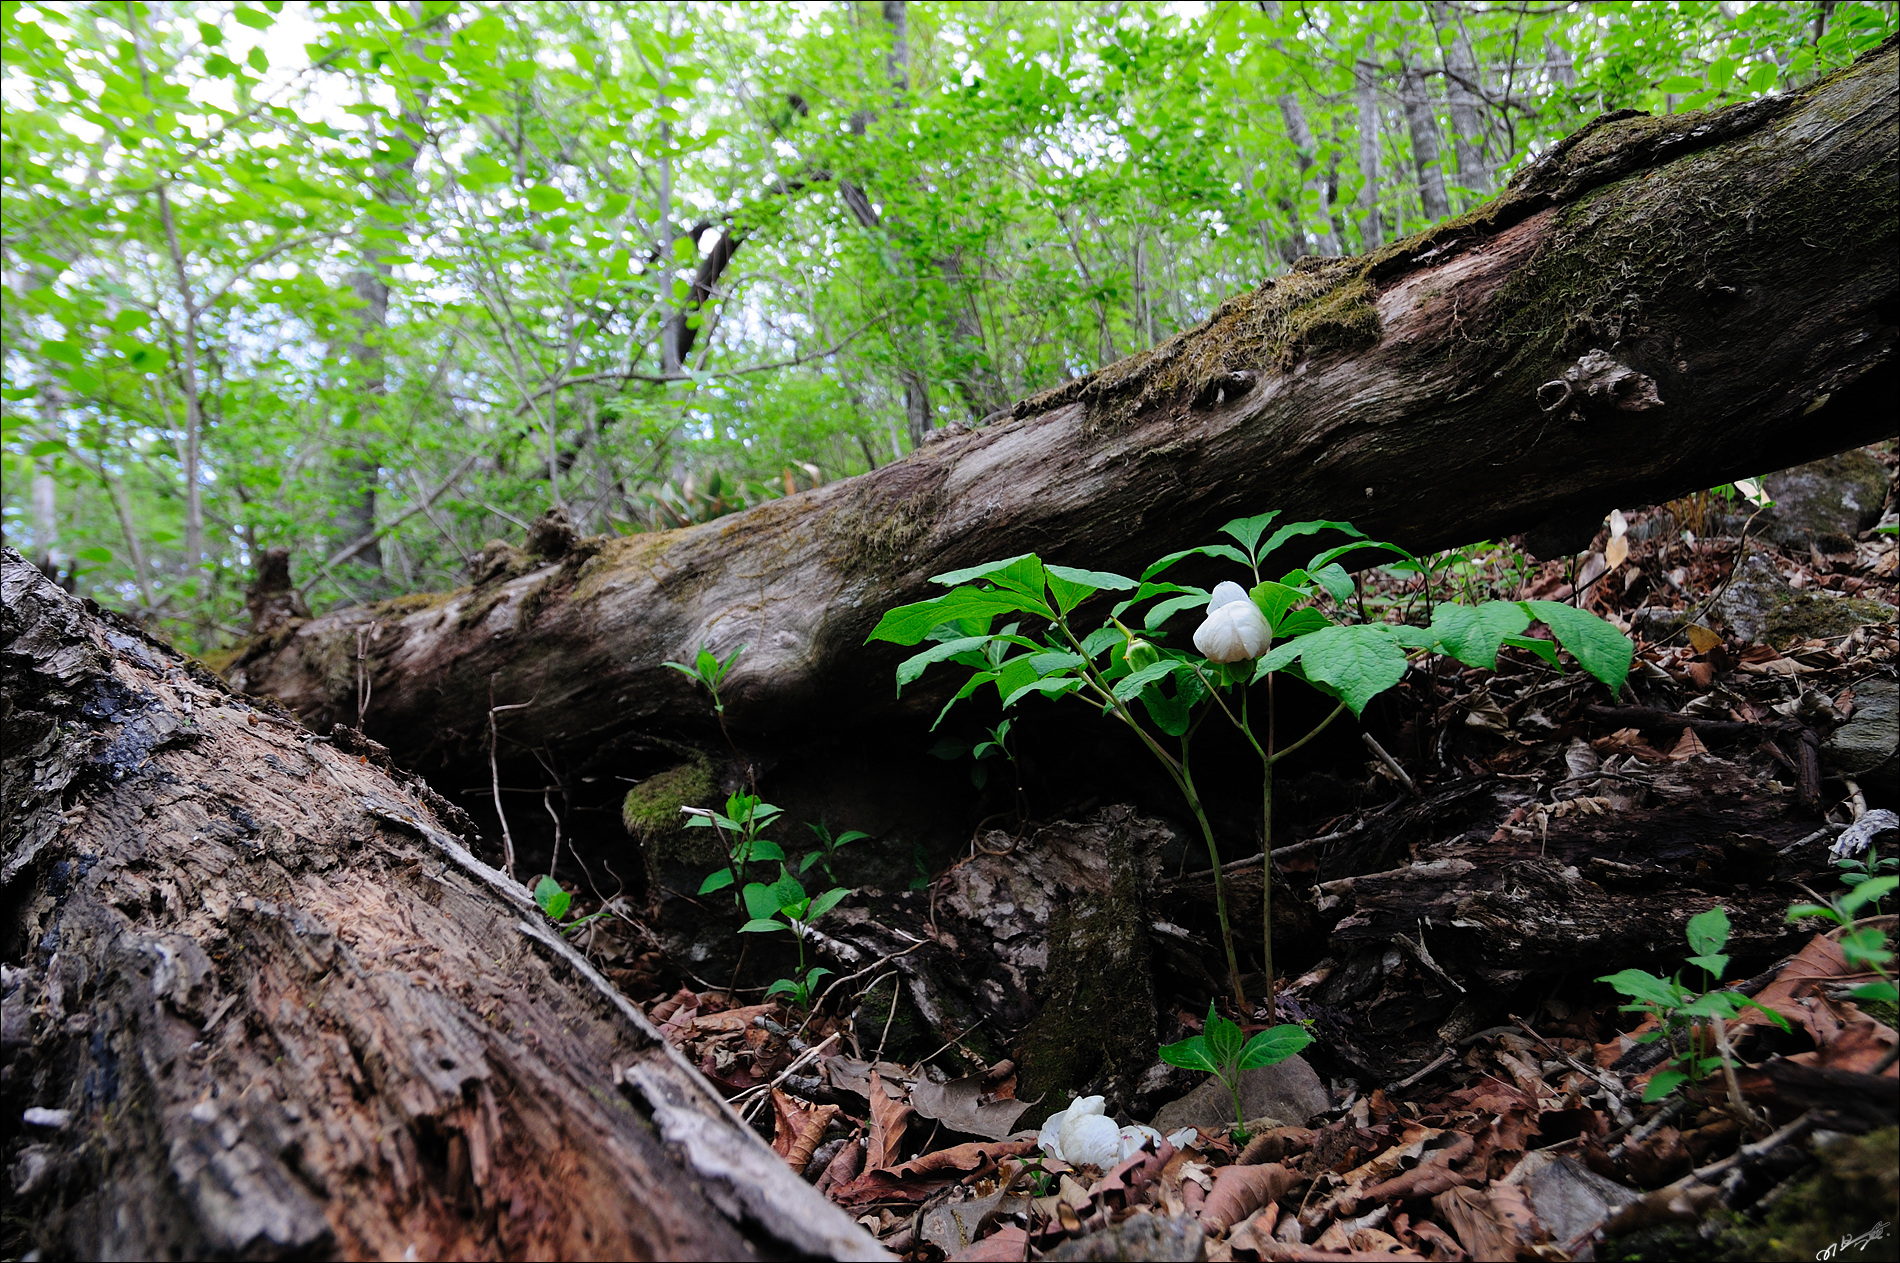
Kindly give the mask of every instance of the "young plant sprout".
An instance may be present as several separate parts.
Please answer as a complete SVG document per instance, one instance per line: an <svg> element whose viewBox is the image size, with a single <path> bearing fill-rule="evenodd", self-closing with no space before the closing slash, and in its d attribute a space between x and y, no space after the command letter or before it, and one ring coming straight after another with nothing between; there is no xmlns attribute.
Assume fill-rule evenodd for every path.
<svg viewBox="0 0 1900 1263"><path fill-rule="evenodd" d="M1240 1026L1222 1017L1211 1002L1202 1034L1160 1048L1159 1055L1168 1064L1212 1074L1231 1092L1236 1112L1235 1140L1243 1144L1247 1138L1246 1120L1239 1090L1240 1071L1274 1065L1303 1050L1313 1039L1302 1025L1284 1024L1259 1032L1244 1041Z"/></svg>
<svg viewBox="0 0 1900 1263"><path fill-rule="evenodd" d="M756 836L782 814L781 809L743 791L729 795L724 814L703 808L681 807L681 812L689 816L686 828L714 828L725 845L729 855L728 867L713 871L702 883L697 892L702 895L744 883L746 865L753 861L786 861L785 853L777 843Z"/></svg>
<svg viewBox="0 0 1900 1263"><path fill-rule="evenodd" d="M897 667L899 692L936 663L951 662L972 672L935 721L986 685L994 687L1006 711L1027 696L1075 696L1130 729L1164 768L1199 827L1211 861L1215 900L1233 993L1241 1012L1248 1012L1216 840L1191 769L1191 739L1211 708L1220 709L1262 761L1262 835L1266 872L1261 951L1270 990L1273 976L1270 904L1273 766L1309 742L1344 710L1359 716L1374 697L1402 680L1412 654L1447 653L1468 666L1494 669L1501 646L1524 648L1559 669L1558 645L1613 690L1621 687L1634 656L1631 642L1606 621L1572 606L1546 601L1435 605L1430 628L1349 619L1348 602L1356 587L1338 559L1363 549L1397 556L1392 568L1417 572L1429 586L1431 567L1400 547L1369 539L1348 523L1320 520L1286 524L1268 534L1276 512L1229 521L1221 530L1232 540L1168 554L1136 578L1048 564L1030 553L933 577L946 594L888 611L868 638L906 645L935 642ZM1272 684L1278 674L1292 675L1338 702L1317 728L1282 747L1274 740ZM1348 537L1277 580L1262 579L1261 563L1292 540L1325 531ZM1241 566L1253 586L1225 579L1212 590L1163 578L1168 569L1193 556ZM1072 622L1081 604L1104 592L1126 593L1105 624L1084 634ZM1205 611L1189 652L1164 646L1173 616L1196 608ZM1250 714L1251 693L1263 679L1268 685L1266 739L1262 742ZM1547 625L1555 642L1524 635L1535 619ZM1121 621L1142 606L1139 632ZM1020 618L991 630L1004 615ZM1039 639L1023 629L1043 626Z"/></svg>
<svg viewBox="0 0 1900 1263"><path fill-rule="evenodd" d="M743 897L750 919L739 928L742 933L767 933L790 929L797 945L798 965L793 977L778 979L767 988L767 996L787 992L798 1007L809 1009L816 981L833 971L820 967L805 968L805 942L814 924L852 891L836 887L809 897L800 882L782 865L780 878L772 884L752 883L743 887Z"/></svg>

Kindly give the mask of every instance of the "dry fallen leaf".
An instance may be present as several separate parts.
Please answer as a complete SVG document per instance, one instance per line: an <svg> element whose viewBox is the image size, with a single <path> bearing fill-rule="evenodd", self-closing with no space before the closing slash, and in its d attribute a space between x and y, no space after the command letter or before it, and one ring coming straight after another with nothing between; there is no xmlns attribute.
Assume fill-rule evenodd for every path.
<svg viewBox="0 0 1900 1263"><path fill-rule="evenodd" d="M1715 632L1699 624L1690 624L1687 629L1687 635L1692 648L1697 653L1706 653L1722 644L1722 638Z"/></svg>
<svg viewBox="0 0 1900 1263"><path fill-rule="evenodd" d="M865 1173L888 1168L894 1163L912 1110L909 1105L894 1100L885 1092L881 1074L873 1069L871 1090L868 1096L871 1118L871 1132L866 1152Z"/></svg>
<svg viewBox="0 0 1900 1263"><path fill-rule="evenodd" d="M986 1077L979 1073L939 1084L927 1078L919 1079L911 1089L911 1104L919 1116L943 1122L951 1130L994 1140L1006 1138L1015 1128L1015 1123L1032 1103L1010 1099L983 1101L987 1092Z"/></svg>
<svg viewBox="0 0 1900 1263"><path fill-rule="evenodd" d="M1607 545L1605 551L1606 570L1613 571L1623 564L1629 556L1630 548L1628 536L1619 534L1612 538Z"/></svg>
<svg viewBox="0 0 1900 1263"><path fill-rule="evenodd" d="M803 1172L826 1128L840 1110L836 1105L812 1105L792 1097L776 1087L771 1094L775 1118L775 1129L772 1146L796 1171Z"/></svg>
<svg viewBox="0 0 1900 1263"><path fill-rule="evenodd" d="M1208 1194L1201 1212L1201 1222L1208 1232L1218 1232L1245 1219L1269 1202L1282 1200L1291 1189L1305 1180L1303 1175L1281 1164L1269 1163L1251 1166L1227 1166L1215 1172L1212 1190Z"/></svg>

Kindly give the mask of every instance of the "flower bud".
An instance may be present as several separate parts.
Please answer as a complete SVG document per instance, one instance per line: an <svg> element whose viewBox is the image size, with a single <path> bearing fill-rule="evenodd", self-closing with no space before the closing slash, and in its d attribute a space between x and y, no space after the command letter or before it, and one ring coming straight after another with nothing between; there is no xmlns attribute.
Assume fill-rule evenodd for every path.
<svg viewBox="0 0 1900 1263"><path fill-rule="evenodd" d="M1197 650L1213 663L1233 663L1257 658L1266 652L1273 637L1264 615L1238 584L1229 581L1218 584L1210 598L1207 617L1194 634L1193 642Z"/></svg>
<svg viewBox="0 0 1900 1263"><path fill-rule="evenodd" d="M1160 661L1160 654L1157 647L1145 639L1135 637L1128 641L1125 652L1125 658L1131 669L1139 671Z"/></svg>

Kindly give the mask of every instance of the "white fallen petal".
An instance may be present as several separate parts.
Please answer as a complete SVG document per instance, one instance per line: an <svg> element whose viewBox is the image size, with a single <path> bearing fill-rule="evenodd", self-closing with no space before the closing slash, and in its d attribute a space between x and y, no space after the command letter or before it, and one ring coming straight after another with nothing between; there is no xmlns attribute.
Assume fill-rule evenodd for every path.
<svg viewBox="0 0 1900 1263"><path fill-rule="evenodd" d="M1157 1153L1165 1140L1157 1130L1147 1125L1136 1123L1121 1128L1119 1133L1120 1155L1118 1161L1126 1161L1151 1143Z"/></svg>
<svg viewBox="0 0 1900 1263"><path fill-rule="evenodd" d="M1098 1116L1103 1114L1105 1107L1105 1098L1101 1096L1073 1098L1070 1106L1051 1115L1043 1125L1038 1138L1039 1147L1047 1155L1062 1161L1072 1161L1064 1155L1060 1138L1063 1127L1072 1120L1092 1115Z"/></svg>
<svg viewBox="0 0 1900 1263"><path fill-rule="evenodd" d="M64 1109L52 1109L41 1107L32 1107L23 1111L22 1120L26 1125L54 1128L66 1128L72 1119L71 1111Z"/></svg>
<svg viewBox="0 0 1900 1263"><path fill-rule="evenodd" d="M1188 1147L1198 1143L1200 1135L1195 1127L1185 1127L1168 1134L1166 1138L1169 1143L1178 1149Z"/></svg>

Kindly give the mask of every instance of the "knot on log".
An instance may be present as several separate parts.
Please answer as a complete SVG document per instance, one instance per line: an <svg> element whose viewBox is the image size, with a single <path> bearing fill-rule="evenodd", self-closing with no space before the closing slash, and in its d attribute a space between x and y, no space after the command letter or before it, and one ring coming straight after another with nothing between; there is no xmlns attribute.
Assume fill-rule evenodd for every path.
<svg viewBox="0 0 1900 1263"><path fill-rule="evenodd" d="M1544 383L1536 391L1536 400L1543 413L1554 413L1568 406L1606 408L1629 412L1644 411L1663 406L1654 380L1641 372L1617 361L1607 351L1592 349L1566 370L1561 378Z"/></svg>
<svg viewBox="0 0 1900 1263"><path fill-rule="evenodd" d="M1197 392L1193 401L1193 407L1198 410L1205 410L1239 398L1252 391L1257 383L1257 374L1250 371L1235 371L1217 374L1204 383Z"/></svg>

